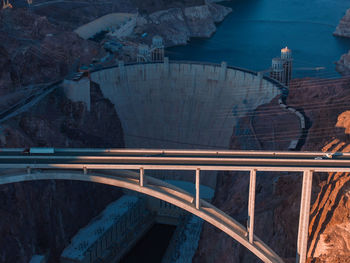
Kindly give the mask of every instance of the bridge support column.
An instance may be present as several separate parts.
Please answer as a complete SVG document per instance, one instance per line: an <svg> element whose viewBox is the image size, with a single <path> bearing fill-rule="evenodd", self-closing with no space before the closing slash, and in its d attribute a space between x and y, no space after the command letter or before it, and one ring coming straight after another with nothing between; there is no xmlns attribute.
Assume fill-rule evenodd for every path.
<svg viewBox="0 0 350 263"><path fill-rule="evenodd" d="M195 203L196 209L200 209L200 169L197 169L196 172L195 186L196 194Z"/></svg>
<svg viewBox="0 0 350 263"><path fill-rule="evenodd" d="M140 168L140 175L139 184L142 188L144 185L144 168Z"/></svg>
<svg viewBox="0 0 350 263"><path fill-rule="evenodd" d="M257 170L254 169L250 171L250 179L249 192L248 211L248 219L247 226L249 242L252 243L253 243L254 239L254 222L255 206L255 202L256 182L256 174Z"/></svg>
<svg viewBox="0 0 350 263"><path fill-rule="evenodd" d="M302 190L301 201L299 221L298 238L297 248L296 263L305 263L307 254L308 237L309 219L310 207L312 187L312 181L313 171L304 171L303 176Z"/></svg>

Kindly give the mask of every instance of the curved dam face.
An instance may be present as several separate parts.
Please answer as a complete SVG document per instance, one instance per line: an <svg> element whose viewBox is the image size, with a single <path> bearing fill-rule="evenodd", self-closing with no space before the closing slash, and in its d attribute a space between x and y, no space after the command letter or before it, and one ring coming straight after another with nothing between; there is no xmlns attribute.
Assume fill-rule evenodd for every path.
<svg viewBox="0 0 350 263"><path fill-rule="evenodd" d="M123 65L121 62L118 67L114 67L93 72L90 79L99 85L104 96L114 104L121 121L123 128L126 148L168 148L172 149L211 148L228 149L234 126L238 118L253 110L258 106L268 102L280 93L278 84L267 78L263 78L255 73L240 69L227 67L225 63L219 65L184 62L168 62L166 59L164 63Z"/></svg>

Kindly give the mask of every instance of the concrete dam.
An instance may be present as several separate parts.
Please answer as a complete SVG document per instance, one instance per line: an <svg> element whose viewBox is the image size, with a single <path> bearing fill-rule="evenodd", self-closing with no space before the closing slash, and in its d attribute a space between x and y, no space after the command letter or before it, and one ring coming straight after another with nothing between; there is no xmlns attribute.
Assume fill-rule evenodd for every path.
<svg viewBox="0 0 350 263"><path fill-rule="evenodd" d="M227 66L224 61L221 65L196 62L180 62L170 61L166 57L164 62L126 65L122 62L115 66L94 71L90 75L90 81L98 84L104 96L113 103L121 121L124 134L126 148L210 149L215 148L228 149L234 126L237 120L260 105L268 102L277 95L281 94L282 85L274 80L251 71ZM86 77L78 81L66 82L65 91L69 98L75 101L83 101L90 105L90 82ZM205 179L203 183L214 187L216 179L209 182Z"/></svg>

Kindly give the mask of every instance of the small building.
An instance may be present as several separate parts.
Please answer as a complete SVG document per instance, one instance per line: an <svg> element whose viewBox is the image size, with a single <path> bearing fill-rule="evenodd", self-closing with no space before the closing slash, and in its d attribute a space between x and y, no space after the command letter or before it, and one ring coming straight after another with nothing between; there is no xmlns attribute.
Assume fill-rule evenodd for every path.
<svg viewBox="0 0 350 263"><path fill-rule="evenodd" d="M288 47L284 47L286 48L281 49L281 57L277 57L272 59L272 67L270 72L270 76L275 79L287 86L289 85L292 78L292 60L293 62L292 56L292 52Z"/></svg>
<svg viewBox="0 0 350 263"><path fill-rule="evenodd" d="M160 62L164 61L164 48L163 39L161 36L157 35L155 36L154 36L152 40L151 53L151 60L154 62Z"/></svg>
<svg viewBox="0 0 350 263"><path fill-rule="evenodd" d="M152 43L151 47L145 44L140 44L138 47L137 62L139 63L152 62L163 62L164 60L164 49L163 38L157 35L152 38Z"/></svg>
<svg viewBox="0 0 350 263"><path fill-rule="evenodd" d="M284 47L286 48L281 49L281 59L283 60L284 76L284 83L287 87L288 86L291 80L292 76L292 60L293 62L292 56L292 52L288 47Z"/></svg>
<svg viewBox="0 0 350 263"><path fill-rule="evenodd" d="M272 59L272 66L270 74L270 77L277 80L282 83L284 82L284 78L285 76L284 72L283 61L281 58L277 57L276 57Z"/></svg>
<svg viewBox="0 0 350 263"><path fill-rule="evenodd" d="M140 44L138 47L137 61L138 63L149 62L151 61L151 55L149 46L145 44Z"/></svg>

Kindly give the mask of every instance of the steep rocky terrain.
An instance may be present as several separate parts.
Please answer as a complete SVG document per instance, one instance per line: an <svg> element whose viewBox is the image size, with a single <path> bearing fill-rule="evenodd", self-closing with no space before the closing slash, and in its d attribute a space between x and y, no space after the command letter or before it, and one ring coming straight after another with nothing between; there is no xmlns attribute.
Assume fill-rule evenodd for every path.
<svg viewBox="0 0 350 263"><path fill-rule="evenodd" d="M150 36L142 41L150 43L152 35L158 34L163 37L167 46L180 45L186 44L191 37L210 37L216 30L215 22L221 22L232 10L229 8L215 4L204 5L182 8L172 8L155 12L154 12L139 19L138 27L135 31L140 32L147 32Z"/></svg>
<svg viewBox="0 0 350 263"><path fill-rule="evenodd" d="M0 186L0 194L1 198L0 205L0 244L1 248L0 263L19 262L27 263L33 254L38 253L49 255L49 262L57 262L62 249L68 244L70 239L80 228L88 223L92 217L96 215L110 202L118 198L121 193L118 189L96 184L67 181L37 181ZM108 100L104 99L98 88L93 85L92 92L91 110L89 113L83 103L74 103L64 98L61 89L56 91L34 107L31 111L18 116L1 125L0 140L0 147L19 147L42 146L67 147L111 147L118 148L124 146L121 125L113 106Z"/></svg>
<svg viewBox="0 0 350 263"><path fill-rule="evenodd" d="M47 16L50 22L61 26L68 30L73 30L82 25L92 21L101 16L114 12L138 13L136 34L131 37L130 40L137 43L141 42L150 43L155 34L163 36L167 46L186 44L190 37L210 37L216 30L215 22L221 22L227 14L231 13L232 9L213 3L207 3L203 0L188 0L184 1L174 0L148 0L144 1L138 0L129 1L121 0L116 0L112 1L100 1L91 3L90 1L68 2L55 1L42 3L37 3L33 5L33 10L38 14ZM147 33L147 37L141 37L142 33Z"/></svg>
<svg viewBox="0 0 350 263"><path fill-rule="evenodd" d="M100 52L100 48L96 43L79 38L76 34L69 31L65 31L58 26L51 24L46 17L37 15L24 9L6 9L0 11L0 82L0 95L20 89L24 86L32 84L54 81L63 77L71 70L77 70L78 66L89 63L93 58L98 56Z"/></svg>
<svg viewBox="0 0 350 263"><path fill-rule="evenodd" d="M304 145L301 150L316 150L349 151L350 138L348 132L349 127L348 114L344 113L349 109L350 92L348 79L335 81L306 79L294 82L287 103L296 108L302 108L309 119L310 128ZM350 179L348 174L315 174L314 179L309 234L309 262L346 262L350 258L349 239L350 228L349 207ZM259 173L257 177L255 229L257 235L288 262L295 262L296 246L301 187L301 176L293 173ZM277 106L277 101L273 100L270 104L259 107L256 112L240 120L234 131L231 142L231 149L248 149L285 150L291 139L297 135L299 131L297 122ZM205 224L200 243L194 262L202 263L213 262L259 262L254 256L227 236L208 224ZM217 189L214 204L246 225L248 195L249 175L241 173L219 174Z"/></svg>
<svg viewBox="0 0 350 263"><path fill-rule="evenodd" d="M174 0L169 1L161 0L135 0L131 1L121 0L92 2L88 1L34 1L30 7L22 0L10 1L14 7L0 10L0 96L20 89L25 86L61 79L69 73L75 71L82 65L89 65L93 60L104 57L106 53L98 43L80 38L72 31L76 28L111 12L129 12L138 14L137 25L135 32L128 40L135 46L142 42L150 44L154 35L158 34L164 37L166 46L185 44L192 37L210 37L216 30L215 23L223 20L226 15L230 13L232 9L213 3L207 3L203 0L188 0L184 1ZM148 33L146 37L141 37L144 33ZM124 58L123 54L119 54L119 58Z"/></svg>

